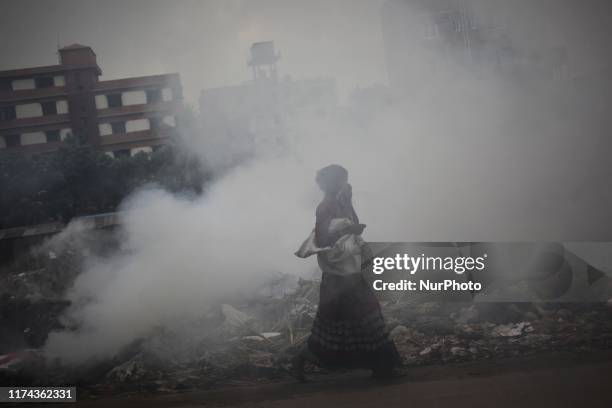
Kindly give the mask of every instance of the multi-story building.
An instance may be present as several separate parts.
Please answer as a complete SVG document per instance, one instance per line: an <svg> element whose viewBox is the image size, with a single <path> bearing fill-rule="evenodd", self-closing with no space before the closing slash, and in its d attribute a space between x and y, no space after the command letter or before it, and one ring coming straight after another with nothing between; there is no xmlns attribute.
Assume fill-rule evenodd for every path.
<svg viewBox="0 0 612 408"><path fill-rule="evenodd" d="M388 71L391 85L405 90L419 86L427 79L435 80L440 72L447 72L467 67L472 73L483 68L503 69L507 64L512 52L508 45L506 15L499 11L500 0L387 0L382 9L382 25L386 51Z"/></svg>
<svg viewBox="0 0 612 408"><path fill-rule="evenodd" d="M529 111L536 107L541 115L564 120L564 129L579 134L589 133L599 135L601 144L610 144L608 135L612 122L612 44L609 40L612 34L609 18L612 12L612 2L604 0L526 0L517 2L501 0L387 0L381 10L382 26L390 88L407 100L418 101L420 97L437 96L444 100L451 87L475 87L482 80L494 79L499 90L506 93L519 110Z"/></svg>
<svg viewBox="0 0 612 408"><path fill-rule="evenodd" d="M579 78L598 76L598 82L603 71L608 69L609 63L607 58L611 47L608 38L611 30L607 17L612 9L609 0L535 0L516 3L502 0L387 0L382 9L382 26L390 84L403 90L419 87L430 79L435 82L437 73L453 71L464 68L475 74L490 72L509 74L527 80L569 81Z"/></svg>
<svg viewBox="0 0 612 408"><path fill-rule="evenodd" d="M7 149L32 153L55 151L67 138L73 137L76 144L96 147L112 156L128 156L141 151L149 152L166 141L175 132L182 105L182 90L178 73L111 80L100 80L101 70L97 63L96 55L90 47L76 44L59 49L59 64L55 65L4 71L0 71L0 150Z"/></svg>
<svg viewBox="0 0 612 408"><path fill-rule="evenodd" d="M327 78L304 79L294 80L288 77L279 80L276 64L279 58L272 41L253 43L248 64L252 69L253 79L237 85L206 89L201 92L199 102L201 119L205 133L210 137L219 138L223 146L232 145L236 151L233 155L238 156L261 152L269 153L283 147L292 132L292 121L307 116L324 116L333 111L337 105L334 80Z"/></svg>

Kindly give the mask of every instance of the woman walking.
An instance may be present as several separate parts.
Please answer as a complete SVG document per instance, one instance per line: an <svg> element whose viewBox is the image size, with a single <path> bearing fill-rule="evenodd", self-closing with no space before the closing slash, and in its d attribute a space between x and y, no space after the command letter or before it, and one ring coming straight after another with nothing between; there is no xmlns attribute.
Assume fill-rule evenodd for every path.
<svg viewBox="0 0 612 408"><path fill-rule="evenodd" d="M375 377L384 377L392 375L395 367L399 366L401 361L394 344L388 337L379 302L361 272L363 241L361 235L366 225L360 223L352 204L352 189L349 183L347 170L339 165L330 165L317 172L316 181L325 195L317 208L315 229L295 254L303 258L316 254L322 274L318 309L308 342L293 362L296 375L300 380L304 380L303 368L306 360L328 368L370 368Z"/></svg>

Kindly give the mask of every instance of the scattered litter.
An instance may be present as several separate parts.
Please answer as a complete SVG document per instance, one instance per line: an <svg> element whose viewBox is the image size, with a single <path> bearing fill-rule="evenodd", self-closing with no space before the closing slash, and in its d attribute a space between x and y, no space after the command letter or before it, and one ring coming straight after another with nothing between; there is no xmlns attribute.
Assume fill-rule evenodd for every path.
<svg viewBox="0 0 612 408"><path fill-rule="evenodd" d="M432 351L432 347L426 347L426 348L422 350L422 351L418 354L422 356L430 354Z"/></svg>
<svg viewBox="0 0 612 408"><path fill-rule="evenodd" d="M290 361L309 334L317 309L320 282L300 279L296 282L275 275L272 288L261 287L251 297L240 302L220 304L206 311L190 327L191 335L165 328L155 329L111 359L73 371L46 361L35 351L10 352L12 346L0 343L0 380L6 383L22 381L26 372L39 383L73 383L78 379L84 391L93 394L141 391L152 392L171 392L188 389L202 389L220 384L243 384L290 377ZM382 310L390 329L389 336L395 343L404 363L411 365L436 364L482 359L501 358L545 351L612 348L611 302L586 306L573 304L444 303L406 297L382 302ZM8 279L16 294L0 296L0 310L17 310L24 323L10 332L23 338L22 342L41 345L50 331L59 324L58 318L69 303L57 297L66 285L55 285L40 281L45 275L44 269L14 274ZM62 254L58 254L53 263L63 262ZM30 296L34 291L38 294L35 299ZM0 328L7 325L0 321Z"/></svg>
<svg viewBox="0 0 612 408"><path fill-rule="evenodd" d="M526 328L530 327L530 323L524 322L520 322L522 323L514 324L500 325L495 327L492 332L493 337L512 337L521 336Z"/></svg>

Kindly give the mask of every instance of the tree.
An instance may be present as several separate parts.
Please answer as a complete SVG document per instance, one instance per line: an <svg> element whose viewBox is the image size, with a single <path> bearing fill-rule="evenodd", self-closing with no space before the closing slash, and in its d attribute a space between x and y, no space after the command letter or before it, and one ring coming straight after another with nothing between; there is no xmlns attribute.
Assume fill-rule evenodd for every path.
<svg viewBox="0 0 612 408"><path fill-rule="evenodd" d="M147 184L156 184L171 192L201 194L205 184L210 178L210 173L203 167L198 159L171 145L162 146L152 153L139 153L131 157L114 159L93 147L79 146L69 141L56 152L34 155L28 155L10 150L0 153L0 229L56 221L66 222L76 216L115 211L123 199L136 189Z"/></svg>

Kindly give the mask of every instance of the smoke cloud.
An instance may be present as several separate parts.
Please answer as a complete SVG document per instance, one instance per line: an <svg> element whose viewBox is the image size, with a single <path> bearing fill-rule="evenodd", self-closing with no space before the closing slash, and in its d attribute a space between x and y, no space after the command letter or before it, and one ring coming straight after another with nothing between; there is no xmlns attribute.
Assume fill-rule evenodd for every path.
<svg viewBox="0 0 612 408"><path fill-rule="evenodd" d="M477 241L606 239L607 230L600 223L610 220L611 197L605 188L606 174L592 161L597 155L595 125L581 129L580 138L558 102L548 93L524 89L524 81L491 74L476 77L458 62L424 51L409 56L436 68L436 82L422 81L408 93L395 85L370 88L372 95L360 91L328 115L305 115L287 118L288 128L281 145L265 148L219 177L200 198L179 197L153 187L137 192L123 204L122 247L111 256L92 257L69 295L74 305L65 316L78 329L52 333L45 348L48 354L74 362L93 357L107 357L157 326L171 327L198 317L213 304L247 293L273 272L307 276L317 269L315 261L298 259L292 254L314 226L314 210L321 196L313 180L316 169L335 162L349 169L356 210L367 227L364 237L372 241ZM190 140L190 149L209 162L218 155L231 155L231 145L208 143L216 138L205 132ZM519 40L512 44L518 51L525 49Z"/></svg>

